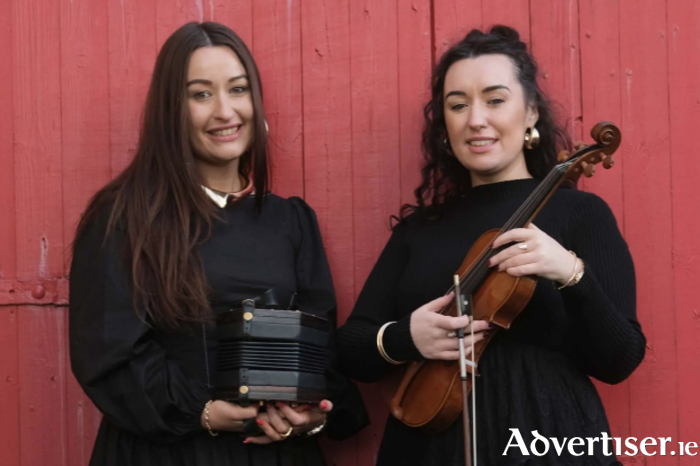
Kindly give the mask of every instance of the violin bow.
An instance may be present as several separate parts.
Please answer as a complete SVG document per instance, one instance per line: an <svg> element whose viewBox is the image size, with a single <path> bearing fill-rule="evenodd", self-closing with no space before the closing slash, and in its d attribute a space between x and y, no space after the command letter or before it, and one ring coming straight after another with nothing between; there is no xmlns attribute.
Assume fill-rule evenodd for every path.
<svg viewBox="0 0 700 466"><path fill-rule="evenodd" d="M467 314L470 316L471 348L471 359L469 362L466 358L464 346L464 328L458 329L457 334L459 340L460 358L460 375L462 383L463 401L463 421L465 453L465 466L472 466L472 454L473 456L473 466L477 466L476 445L476 405L475 382L474 375L472 375L472 411L474 420L473 429L470 430L468 396L469 395L467 365L471 366L473 371L472 374L475 374L476 364L474 360L474 343L473 312ZM458 274L454 274L454 280L456 305L458 316L464 315L464 307L466 306L471 310L471 296L466 300L461 293L460 279ZM472 441L471 436L473 435L473 453L471 447Z"/></svg>

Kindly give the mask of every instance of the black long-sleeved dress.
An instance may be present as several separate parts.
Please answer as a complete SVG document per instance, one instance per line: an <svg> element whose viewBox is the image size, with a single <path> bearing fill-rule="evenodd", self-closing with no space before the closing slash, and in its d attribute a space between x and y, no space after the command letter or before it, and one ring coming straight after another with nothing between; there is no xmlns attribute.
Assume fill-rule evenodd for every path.
<svg viewBox="0 0 700 466"><path fill-rule="evenodd" d="M292 437L284 441L262 446L243 444L241 434L222 432L215 438L201 427L200 418L205 403L210 399L209 388L216 357L216 339L213 325L199 325L189 332L177 333L161 331L141 321L133 310L131 289L122 262L123 236L117 228L102 248L108 212L104 212L76 241L70 277L70 353L73 372L86 393L104 415L93 451L90 466L217 466L320 465L324 463L315 438ZM335 296L315 214L300 198L284 199L268 194L261 214L255 214L253 196L231 204L221 210L222 220L215 223L212 236L199 249L210 291L212 309L217 313L239 306L243 299L259 296L269 289L274 289L281 303L287 303L296 292L299 310L328 318L335 324ZM334 350L331 345L328 366L328 394L335 407L328 420L326 433L332 438L341 439L354 433L368 422L358 390L336 370Z"/></svg>
<svg viewBox="0 0 700 466"><path fill-rule="evenodd" d="M593 456L587 455L587 446L574 449L586 453L576 458L565 451L558 457L553 448L542 458L531 454L532 431L561 440L574 437L599 437L609 429L603 407L589 375L607 383L617 383L627 378L643 359L646 342L636 317L634 266L628 250L608 205L594 194L568 189L559 189L535 219L534 224L585 261L585 275L577 285L557 291L549 280L539 279L534 295L509 331L499 332L481 357L477 382L477 438L478 464L493 466L540 465L615 465L615 456L605 456L598 441ZM414 310L445 293L452 284L452 278L472 244L488 229L501 228L538 184L539 180L527 179L478 186L470 190L440 221L423 223L413 215L397 226L367 281L346 324L338 331L337 342L341 365L351 377L364 382L375 382L396 368L383 360L376 347L376 333L383 323L397 320L384 333L384 346L391 359L405 361L422 359L410 336L410 315ZM422 465L448 466L464 464L461 419L440 435L426 435L389 417L377 461L379 466ZM527 446L529 456L514 447L504 453L512 434L511 428L518 428Z"/></svg>

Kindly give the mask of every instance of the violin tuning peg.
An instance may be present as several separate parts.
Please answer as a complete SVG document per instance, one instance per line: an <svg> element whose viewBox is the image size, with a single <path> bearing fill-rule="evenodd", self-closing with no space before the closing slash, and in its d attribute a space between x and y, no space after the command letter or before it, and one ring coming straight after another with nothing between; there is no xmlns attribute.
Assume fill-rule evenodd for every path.
<svg viewBox="0 0 700 466"><path fill-rule="evenodd" d="M593 164L589 164L584 167L584 175L587 177L591 177L595 174L595 170L596 166Z"/></svg>
<svg viewBox="0 0 700 466"><path fill-rule="evenodd" d="M574 144L575 149L578 150L586 146L585 142L581 141L576 141Z"/></svg>
<svg viewBox="0 0 700 466"><path fill-rule="evenodd" d="M612 155L605 157L603 164L603 165L605 169L607 169L611 168L614 164L614 159Z"/></svg>
<svg viewBox="0 0 700 466"><path fill-rule="evenodd" d="M569 151L565 150L563 150L559 152L557 159L559 163L561 163L567 161L570 156L571 155Z"/></svg>

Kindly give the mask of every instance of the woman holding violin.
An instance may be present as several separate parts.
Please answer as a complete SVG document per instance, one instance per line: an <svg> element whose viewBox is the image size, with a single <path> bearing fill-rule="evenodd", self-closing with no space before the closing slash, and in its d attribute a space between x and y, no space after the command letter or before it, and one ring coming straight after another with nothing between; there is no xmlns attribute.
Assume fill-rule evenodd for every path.
<svg viewBox="0 0 700 466"><path fill-rule="evenodd" d="M369 277L348 320L338 333L339 359L348 375L363 382L375 382L410 363L444 361L444 367L460 358L458 333L463 328L465 352L469 353L473 344L489 343L479 358L471 425L476 432L476 464L487 466L546 465L615 465L614 448L603 448L600 442L577 449L580 456L552 448L540 457L529 451L536 430L543 437L566 441L574 437L599 437L610 431L602 403L589 376L613 385L626 379L643 360L646 340L636 318L634 265L608 204L595 195L572 189L555 188L533 222L507 230L492 242L484 264L491 272L537 279L531 297L507 331L498 322L440 313L456 299L450 289L454 275L479 237L489 230L502 228L541 185L556 164L557 150L568 143L537 80L537 65L514 29L497 25L486 33L475 29L443 55L433 72L431 101L426 105L423 147L426 161L414 206L405 205L389 241ZM376 465L465 465L463 422L457 420L430 433L389 416ZM518 429L529 454L514 446L512 429ZM427 404L433 392L427 389L424 398Z"/></svg>

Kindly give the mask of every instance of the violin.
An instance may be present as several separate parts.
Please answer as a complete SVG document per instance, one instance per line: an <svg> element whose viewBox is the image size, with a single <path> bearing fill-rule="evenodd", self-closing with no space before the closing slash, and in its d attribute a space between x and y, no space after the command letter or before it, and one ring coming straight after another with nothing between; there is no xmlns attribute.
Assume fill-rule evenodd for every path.
<svg viewBox="0 0 700 466"><path fill-rule="evenodd" d="M454 291L460 297L440 311L443 315L456 316L461 313L460 300L471 310L472 320L485 320L497 326L489 336L474 345L466 383L460 383L460 371L464 371L465 361L453 361L431 360L409 363L391 402L390 411L394 417L411 427L419 428L427 433L438 433L446 429L464 412L465 424L465 444L470 443L468 431L469 413L466 398L473 385L473 376L479 376L478 362L497 331L508 330L533 295L536 285L536 277L515 277L488 268L488 260L509 245L494 249L490 246L498 236L512 229L526 227L536 216L561 184L566 180L577 182L581 175L592 177L597 164L602 163L607 170L613 166L613 154L619 147L621 140L620 130L611 122L600 122L593 127L591 135L595 143L590 145L577 144L574 154L565 151L559 152L558 163L548 174L501 229L489 230L480 237L471 248L456 273L455 283L448 292Z"/></svg>

